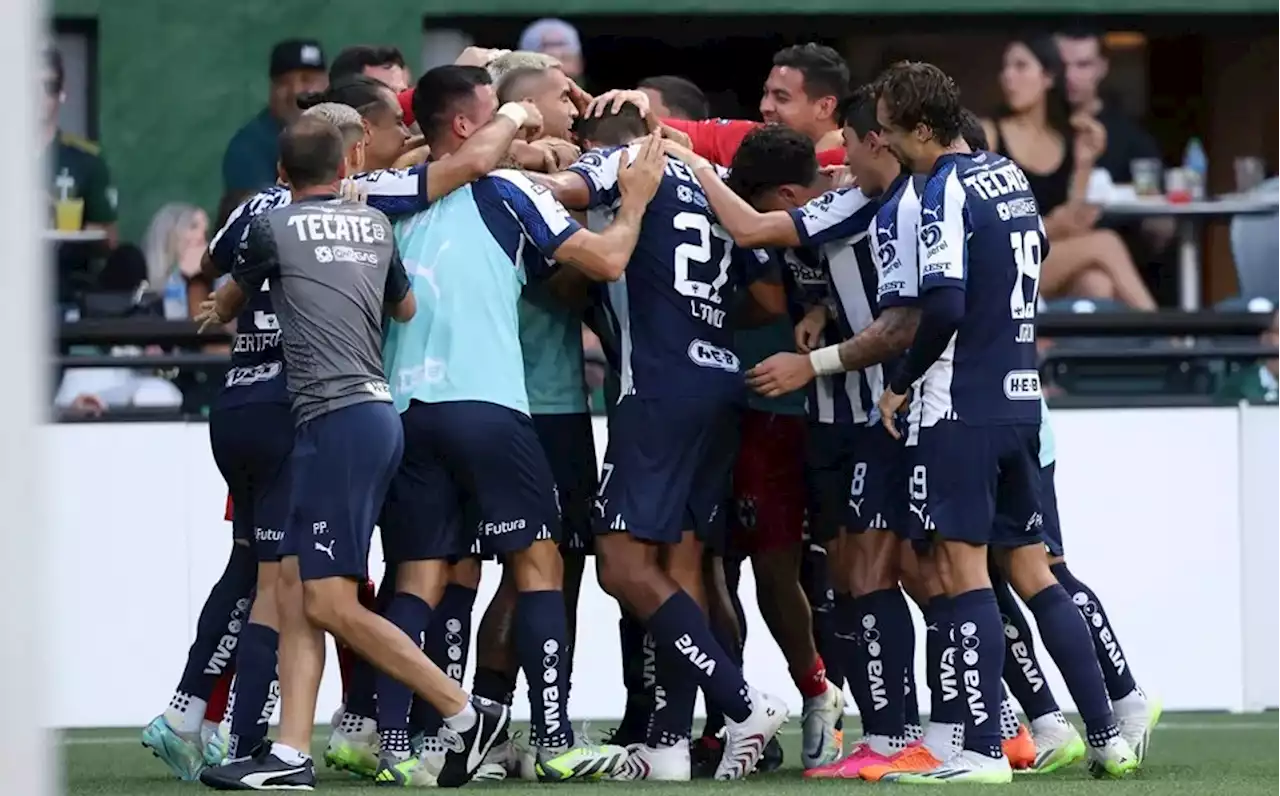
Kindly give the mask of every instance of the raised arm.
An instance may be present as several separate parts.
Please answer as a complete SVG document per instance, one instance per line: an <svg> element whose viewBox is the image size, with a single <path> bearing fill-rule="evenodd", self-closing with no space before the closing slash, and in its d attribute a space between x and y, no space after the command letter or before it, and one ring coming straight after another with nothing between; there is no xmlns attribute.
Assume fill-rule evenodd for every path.
<svg viewBox="0 0 1280 796"><path fill-rule="evenodd" d="M720 177L717 169L709 160L671 141L666 141L663 146L667 154L683 161L693 169L721 226L732 236L737 245L748 248L773 247L792 247L801 245L801 239L791 215L785 211L759 212L730 189Z"/></svg>
<svg viewBox="0 0 1280 796"><path fill-rule="evenodd" d="M535 129L541 127L541 116L531 102L505 104L500 107L492 120L464 142L457 152L431 164L426 173L425 189L427 201L433 201L493 171L507 154L518 131L525 128Z"/></svg>

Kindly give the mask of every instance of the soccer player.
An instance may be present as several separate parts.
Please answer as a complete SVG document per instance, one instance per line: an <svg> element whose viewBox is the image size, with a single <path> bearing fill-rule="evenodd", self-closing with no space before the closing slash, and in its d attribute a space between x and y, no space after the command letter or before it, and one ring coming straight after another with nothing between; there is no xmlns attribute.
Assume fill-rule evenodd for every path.
<svg viewBox="0 0 1280 796"><path fill-rule="evenodd" d="M715 448L717 423L742 395L740 363L732 351L726 301L735 285L751 281L735 264L734 246L709 212L701 186L686 167L670 162L656 198L645 215L641 237L624 282L609 286L608 305L621 336L621 397L610 416L610 438L595 506L597 566L602 586L645 625L655 643L659 693L645 746L634 751L623 778L688 779L690 772L688 741L698 686L727 717L726 749L715 774L717 779L738 779L753 771L763 748L786 720L785 704L750 688L712 633L698 599L702 592L702 550L696 539L713 533L726 485ZM625 153L636 151L647 127L637 107L627 104L617 113L606 113L579 134L609 148L587 153L569 171L545 179L568 208L614 210L619 200L618 175L625 171Z"/></svg>
<svg viewBox="0 0 1280 796"><path fill-rule="evenodd" d="M281 134L281 172L292 192L292 204L252 220L229 282L205 306L200 319L225 323L236 317L264 281L270 281L285 352L286 373L298 429L291 464L294 503L281 545L282 560L279 582L281 725L279 741L254 756L204 771L202 781L214 788L259 790L310 789L315 785L314 764L308 754L324 657L324 632L332 632L372 662L408 682L444 714L455 744L439 779L456 784L466 782L509 714L505 707L470 698L393 625L359 605L355 580L364 577L372 529L404 444L381 366L382 314L407 322L417 309L385 215L365 205L340 199L338 193L345 169L342 131L324 119L301 119Z"/></svg>
<svg viewBox="0 0 1280 796"><path fill-rule="evenodd" d="M911 510L938 541L939 572L951 601L952 619L968 710L963 749L931 770L896 777L903 782L1010 782L1011 770L1001 750L998 708L1005 643L1000 613L987 571L987 545L1001 548L996 556L1024 597L1036 578L1020 575L1017 561L1039 553L1040 500L1039 461L1040 393L1034 331L1037 277L1048 242L1025 177L1013 162L987 152L972 153L959 137L962 114L958 91L949 77L931 64L905 63L891 67L877 84L877 117L888 145L911 171L929 174L921 199L920 262L920 319L909 351L878 401L883 425L895 438L901 436L894 422L912 384L918 388L908 436ZM1122 776L1137 768L1136 758L1119 734L1094 660L1092 673L1065 654L1055 656L1070 683L1089 732L1091 767L1097 775ZM1048 639L1075 642L1088 631L1062 587L1050 582L1032 592L1029 603Z"/></svg>
<svg viewBox="0 0 1280 796"><path fill-rule="evenodd" d="M515 621L517 655L530 683L538 778L551 781L611 773L627 756L621 747L592 746L575 737L567 713L567 631L560 556L555 541L560 529L553 477L530 418L522 354L519 347L517 302L527 267L542 268L552 256L597 279L618 279L635 244L639 220L659 178L662 160L655 141L628 174L626 207L613 226L598 235L580 228L546 190L515 171L500 170L402 224L397 231L423 299L423 316L411 324L390 329L386 364L407 435L406 455L387 502L386 521L390 534L417 537L423 565L435 564L439 584L448 557L467 551L478 534L486 548L503 557L518 591ZM476 95L488 87L488 75L457 70L449 79L427 73L414 96L415 114L436 154L450 159L459 117L484 100ZM478 528L463 535L460 512L464 498L478 509ZM508 102L497 110L498 117L537 115L535 106Z"/></svg>
<svg viewBox="0 0 1280 796"><path fill-rule="evenodd" d="M901 467L899 450L882 430L870 408L884 382L880 363L869 363L852 383L860 402L850 402L854 422L819 430L809 438L817 453L841 438L842 446L825 449L835 466L830 473L827 523L814 523L813 535L830 546L838 634L861 640L852 646L846 672L863 718L864 737L849 756L832 765L811 766L810 776L855 777L861 766L883 762L906 746L906 678L914 640L906 604L898 585L899 542L891 528L901 525L892 498ZM845 131L847 161L859 187L842 189L813 198L821 187L816 165L793 133L777 127L753 134L752 145L736 165L742 192L757 202L782 205L772 212L760 213L724 185L708 185L708 196L725 225L740 243L795 247L804 244L821 249L843 327L835 333L847 335L868 328L881 310L867 285L876 283L875 266L866 242L868 227L880 203L866 196L894 192L901 168L893 156L876 148L868 135L875 126L873 97L865 90L843 100L838 111ZM762 389L769 398L806 386L818 375L844 374L843 369L826 367L820 374L811 367L785 389ZM772 360L809 363L809 356L777 353ZM757 153L770 142L777 152L768 166ZM826 332L825 308L820 308L815 327ZM762 374L752 371L748 384L760 388ZM694 159L699 175L711 169ZM821 405L822 388L819 384L815 402ZM816 476L827 468L814 468Z"/></svg>

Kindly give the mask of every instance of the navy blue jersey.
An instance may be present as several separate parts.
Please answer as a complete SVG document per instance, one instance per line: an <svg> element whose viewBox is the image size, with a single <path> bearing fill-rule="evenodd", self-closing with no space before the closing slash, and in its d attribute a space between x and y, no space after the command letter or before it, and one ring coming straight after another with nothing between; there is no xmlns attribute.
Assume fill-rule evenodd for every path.
<svg viewBox="0 0 1280 796"><path fill-rule="evenodd" d="M824 329L823 345L835 345L866 329L880 313L876 299L878 275L871 253L869 227L880 205L879 199L867 197L857 188L846 188L828 192L791 212L801 244L819 251L831 286L831 301L835 322ZM816 399L819 422L843 422L866 423L878 419L876 405L883 390L885 381L883 365L878 364L862 370L831 377L829 389L817 381Z"/></svg>
<svg viewBox="0 0 1280 796"><path fill-rule="evenodd" d="M290 401L283 378L283 353L280 347L280 329L271 300L268 285L264 282L258 289L249 291L248 300L237 320L231 363L218 404L225 407L264 402L286 403ZM426 163L407 169L380 170L361 174L352 178L365 194L367 203L391 219L419 212L427 207ZM277 184L251 197L236 208L210 242L209 253L214 264L223 274L231 272L240 244L245 237L252 219L265 213L291 204L292 196L288 188Z"/></svg>
<svg viewBox="0 0 1280 796"><path fill-rule="evenodd" d="M672 397L741 397L743 386L742 364L733 351L733 328L727 316L736 290L760 276L770 266L768 256L736 247L728 233L718 225L704 193L690 168L677 160L668 159L658 191L646 210L636 248L622 279L607 286L608 306L619 333L621 394ZM570 169L582 177L590 188L590 208L616 209L621 199L616 180L623 146L585 153ZM640 143L630 145L630 157L635 159Z"/></svg>
<svg viewBox="0 0 1280 796"><path fill-rule="evenodd" d="M965 294L965 314L952 341L922 379L923 405L922 425L929 426L942 419L955 418L971 425L1039 424L1040 420L1040 391L1035 340L1035 320L1040 269L1049 246L1035 200L1024 173L1011 159L982 150L971 154L952 154L940 157L929 176L921 200L921 227L919 237L920 295L935 289L958 286Z"/></svg>

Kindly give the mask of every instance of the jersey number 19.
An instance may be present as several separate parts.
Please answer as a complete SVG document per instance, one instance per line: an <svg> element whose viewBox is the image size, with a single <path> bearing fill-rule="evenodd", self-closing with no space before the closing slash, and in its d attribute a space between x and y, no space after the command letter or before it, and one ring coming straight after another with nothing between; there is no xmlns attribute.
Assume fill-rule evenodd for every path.
<svg viewBox="0 0 1280 796"><path fill-rule="evenodd" d="M1043 252L1039 231L1010 232L1010 241L1016 268L1016 274L1010 298L1011 317L1015 320L1026 321L1020 325L1016 341L1020 343L1034 342L1034 321L1036 314L1038 295L1038 282L1040 278ZM1027 283L1030 282L1028 295Z"/></svg>

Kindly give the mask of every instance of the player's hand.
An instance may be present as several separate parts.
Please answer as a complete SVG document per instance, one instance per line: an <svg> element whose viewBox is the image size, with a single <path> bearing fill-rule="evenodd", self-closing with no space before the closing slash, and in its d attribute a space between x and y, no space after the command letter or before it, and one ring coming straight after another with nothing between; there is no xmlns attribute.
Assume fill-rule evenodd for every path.
<svg viewBox="0 0 1280 796"><path fill-rule="evenodd" d="M825 306L820 304L811 308L793 330L797 351L805 355L820 346L822 339L822 333L828 321L828 314Z"/></svg>
<svg viewBox="0 0 1280 796"><path fill-rule="evenodd" d="M693 145L690 137L682 131L670 126L658 123L656 133L665 139L670 140L692 150Z"/></svg>
<svg viewBox="0 0 1280 796"><path fill-rule="evenodd" d="M562 138L541 138L531 144L545 149L553 156L554 170L558 171L566 168L577 160L581 154L581 149L574 144Z"/></svg>
<svg viewBox="0 0 1280 796"><path fill-rule="evenodd" d="M660 137L650 135L645 137L634 161L630 162L629 149L621 150L618 171L618 187L624 200L630 198L645 205L653 198L662 178L666 162Z"/></svg>
<svg viewBox="0 0 1280 796"><path fill-rule="evenodd" d="M648 96L641 90L614 89L597 96L591 100L583 115L589 117L598 117L603 115L607 109L612 114L618 113L625 104L630 103L636 106L642 118L648 120L651 115Z"/></svg>
<svg viewBox="0 0 1280 796"><path fill-rule="evenodd" d="M1093 116L1082 112L1073 115L1070 120L1070 125L1074 131L1073 146L1073 153L1077 169L1085 166L1091 168L1106 150L1107 140L1106 128Z"/></svg>
<svg viewBox="0 0 1280 796"><path fill-rule="evenodd" d="M419 135L407 138L403 145L401 154L393 164L393 168L409 168L426 162L429 158L431 149L427 144L424 136Z"/></svg>
<svg viewBox="0 0 1280 796"><path fill-rule="evenodd" d="M662 137L662 143L663 151L668 155L682 161L694 170L711 166L710 161L697 154L687 147L670 138Z"/></svg>
<svg viewBox="0 0 1280 796"><path fill-rule="evenodd" d="M198 333L204 333L208 328L227 323L229 319L224 319L219 316L217 308L217 292L213 291L201 304L192 321L200 324Z"/></svg>
<svg viewBox="0 0 1280 796"><path fill-rule="evenodd" d="M89 393L83 393L75 397L69 406L69 410L73 413L80 416L99 417L104 414L107 409L107 405L99 396Z"/></svg>
<svg viewBox="0 0 1280 796"><path fill-rule="evenodd" d="M821 168L821 173L827 176L830 181L830 190L836 190L848 187L853 187L857 184L848 166L843 165L829 166Z"/></svg>
<svg viewBox="0 0 1280 796"><path fill-rule="evenodd" d="M906 399L906 395L896 393L886 386L878 402L878 407L881 417L882 424L895 440L901 439L901 435L897 427L897 414L904 406Z"/></svg>
<svg viewBox="0 0 1280 796"><path fill-rule="evenodd" d="M763 397L774 398L801 389L810 383L816 375L809 357L805 355L785 352L781 352L770 356L749 371L746 380L747 385Z"/></svg>
<svg viewBox="0 0 1280 796"><path fill-rule="evenodd" d="M511 52L510 50L470 46L465 48L455 61L455 65L464 66L487 67L490 63L498 58Z"/></svg>
<svg viewBox="0 0 1280 796"><path fill-rule="evenodd" d="M530 100L523 100L519 103L525 110L527 114L519 134L527 141L532 141L538 138L541 134L543 127L543 117L540 111L534 103Z"/></svg>
<svg viewBox="0 0 1280 796"><path fill-rule="evenodd" d="M508 154L517 167L526 171L545 174L552 173L558 170L554 154L549 148L537 145L538 142L526 142L516 138L511 143Z"/></svg>

